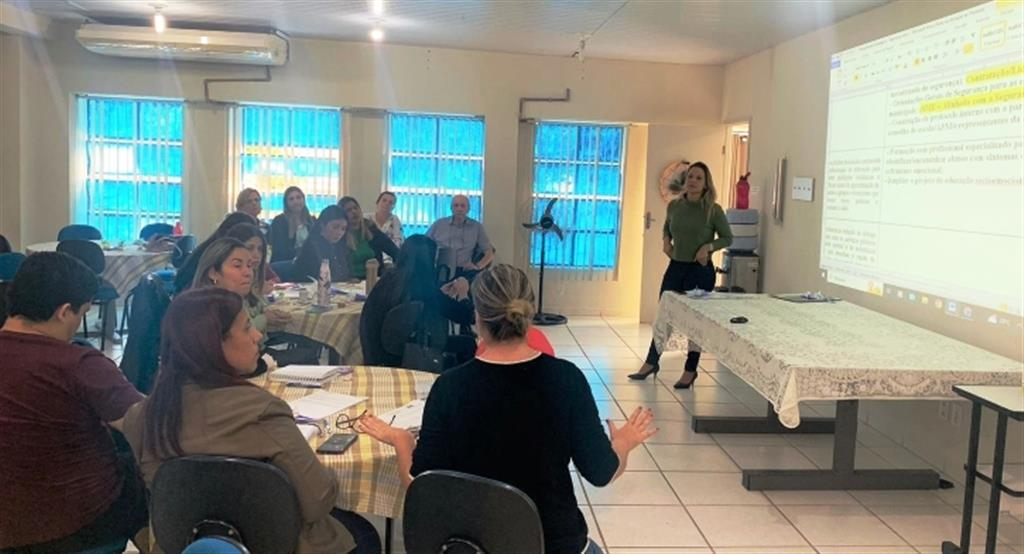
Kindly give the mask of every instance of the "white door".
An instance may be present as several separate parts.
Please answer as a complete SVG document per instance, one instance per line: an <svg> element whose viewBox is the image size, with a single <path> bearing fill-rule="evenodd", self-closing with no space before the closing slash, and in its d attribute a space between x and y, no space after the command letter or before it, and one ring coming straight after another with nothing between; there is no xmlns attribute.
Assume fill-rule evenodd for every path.
<svg viewBox="0 0 1024 554"><path fill-rule="evenodd" d="M646 177L645 210L649 215L643 240L643 264L640 312L640 321L647 323L652 322L656 313L661 280L669 260L662 251L662 228L665 218L666 206L659 191L659 179L663 169L669 164L683 158L692 163L700 160L709 166L713 176L713 180L721 198L725 190L734 184L725 182L724 159L723 149L729 128L723 125L699 126L653 125L648 128L647 166Z"/></svg>

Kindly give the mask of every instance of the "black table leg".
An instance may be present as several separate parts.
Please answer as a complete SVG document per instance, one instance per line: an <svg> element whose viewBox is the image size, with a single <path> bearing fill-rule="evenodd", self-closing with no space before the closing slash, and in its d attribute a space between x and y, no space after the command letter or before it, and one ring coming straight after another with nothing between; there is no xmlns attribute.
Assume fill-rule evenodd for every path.
<svg viewBox="0 0 1024 554"><path fill-rule="evenodd" d="M855 470L858 400L842 400L837 403L834 440L833 467L827 470L742 470L742 484L748 490L916 490L936 489L940 487L940 478L937 472L930 470Z"/></svg>
<svg viewBox="0 0 1024 554"><path fill-rule="evenodd" d="M393 524L394 522L392 518L385 518L384 554L392 554L393 530Z"/></svg>
<svg viewBox="0 0 1024 554"><path fill-rule="evenodd" d="M997 540L997 534L1001 495L1002 497L1002 478L1004 466L1005 447L1008 419L1005 412L999 412L998 417L994 451L991 487L991 496L989 508L986 542L985 550L986 554L994 554Z"/></svg>
<svg viewBox="0 0 1024 554"><path fill-rule="evenodd" d="M965 554L969 553L972 528L973 524L973 514L979 445L980 439L981 415L982 407L980 403L972 403L972 409L968 457L966 473L962 526L960 544L960 550Z"/></svg>

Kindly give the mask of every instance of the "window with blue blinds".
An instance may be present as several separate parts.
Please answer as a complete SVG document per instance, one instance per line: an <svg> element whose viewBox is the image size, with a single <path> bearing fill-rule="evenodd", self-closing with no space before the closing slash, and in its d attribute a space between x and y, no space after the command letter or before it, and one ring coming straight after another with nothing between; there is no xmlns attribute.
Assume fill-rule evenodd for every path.
<svg viewBox="0 0 1024 554"><path fill-rule="evenodd" d="M264 105L243 105L237 108L236 116L235 143L237 176L234 180L230 200L233 210L236 194L244 188L254 188L260 192L262 199L262 219L270 219L283 211L284 191L291 186L298 186L304 191L309 209L314 216L325 207L336 203L341 194L341 110L332 108Z"/></svg>
<svg viewBox="0 0 1024 554"><path fill-rule="evenodd" d="M466 195L470 201L469 217L482 221L482 197L483 191L485 126L483 118L466 116L390 113L389 118L389 151L386 190L396 193L397 201L394 212L401 219L405 235L424 233L435 220L451 215L451 198L458 194Z"/></svg>
<svg viewBox="0 0 1024 554"><path fill-rule="evenodd" d="M75 221L97 227L106 241L135 241L143 225L160 222L173 225L182 219L183 102L132 98L79 96L77 100L78 172L82 180L76 194Z"/></svg>
<svg viewBox="0 0 1024 554"><path fill-rule="evenodd" d="M548 233L545 262L547 266L571 269L613 270L617 261L622 199L625 127L615 126L544 122L537 125L535 139L533 201L533 220L538 222L551 198L558 198L552 211L555 221L563 231L564 239L560 241L556 235ZM530 254L531 265L537 266L540 262L541 233L532 233Z"/></svg>

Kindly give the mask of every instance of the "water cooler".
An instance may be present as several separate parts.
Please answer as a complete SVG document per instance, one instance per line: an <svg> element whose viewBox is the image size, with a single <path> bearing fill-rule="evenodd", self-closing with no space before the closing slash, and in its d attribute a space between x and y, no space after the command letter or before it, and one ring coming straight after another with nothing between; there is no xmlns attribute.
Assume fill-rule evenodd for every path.
<svg viewBox="0 0 1024 554"><path fill-rule="evenodd" d="M727 209L726 215L734 237L733 242L723 253L722 267L718 270L723 276L720 290L753 293L759 292L759 257L756 251L758 247L759 214L758 210L751 210Z"/></svg>

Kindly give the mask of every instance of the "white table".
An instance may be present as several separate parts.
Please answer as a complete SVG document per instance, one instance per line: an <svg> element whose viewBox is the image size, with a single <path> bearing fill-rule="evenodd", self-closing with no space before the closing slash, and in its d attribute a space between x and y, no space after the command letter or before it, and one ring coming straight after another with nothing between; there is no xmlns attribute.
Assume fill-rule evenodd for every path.
<svg viewBox="0 0 1024 554"><path fill-rule="evenodd" d="M137 246L131 245L115 249L107 248L103 250L105 261L105 269L100 276L105 280L123 297L137 285L142 277L151 272L166 268L170 264L172 252L151 252ZM55 241L30 245L25 248L27 253L56 251L59 242ZM93 241L102 247L104 241Z"/></svg>
<svg viewBox="0 0 1024 554"><path fill-rule="evenodd" d="M981 478L991 484L985 553L991 554L995 553L1001 498L1003 492L1019 497L1024 493L1007 487L1003 481L1003 475L1008 418L1024 422L1024 385L1016 384L1012 386L955 386L953 391L972 402L972 412L968 456L965 468L966 473L964 502L960 544L947 541L942 544L942 554L963 554L969 551L973 522L974 494L976 479ZM997 424L991 475L987 476L979 470L978 459L982 407L988 408L997 413Z"/></svg>
<svg viewBox="0 0 1024 554"><path fill-rule="evenodd" d="M716 294L704 299L691 299L679 293L663 293L654 327L654 342L659 351L685 348L686 337L707 350L770 402L777 417L755 418L693 418L695 432L732 433L830 432L835 434L832 469L819 471L767 470L744 470L743 483L749 490L882 489L919 489L939 487L938 473L921 470L854 471L858 400L948 399L954 397L953 385L1020 385L1024 370L1023 364L846 302L800 304L776 299L766 295ZM810 400L838 401L835 421L800 421L799 402ZM729 323L737 315L749 319L745 324Z"/></svg>

